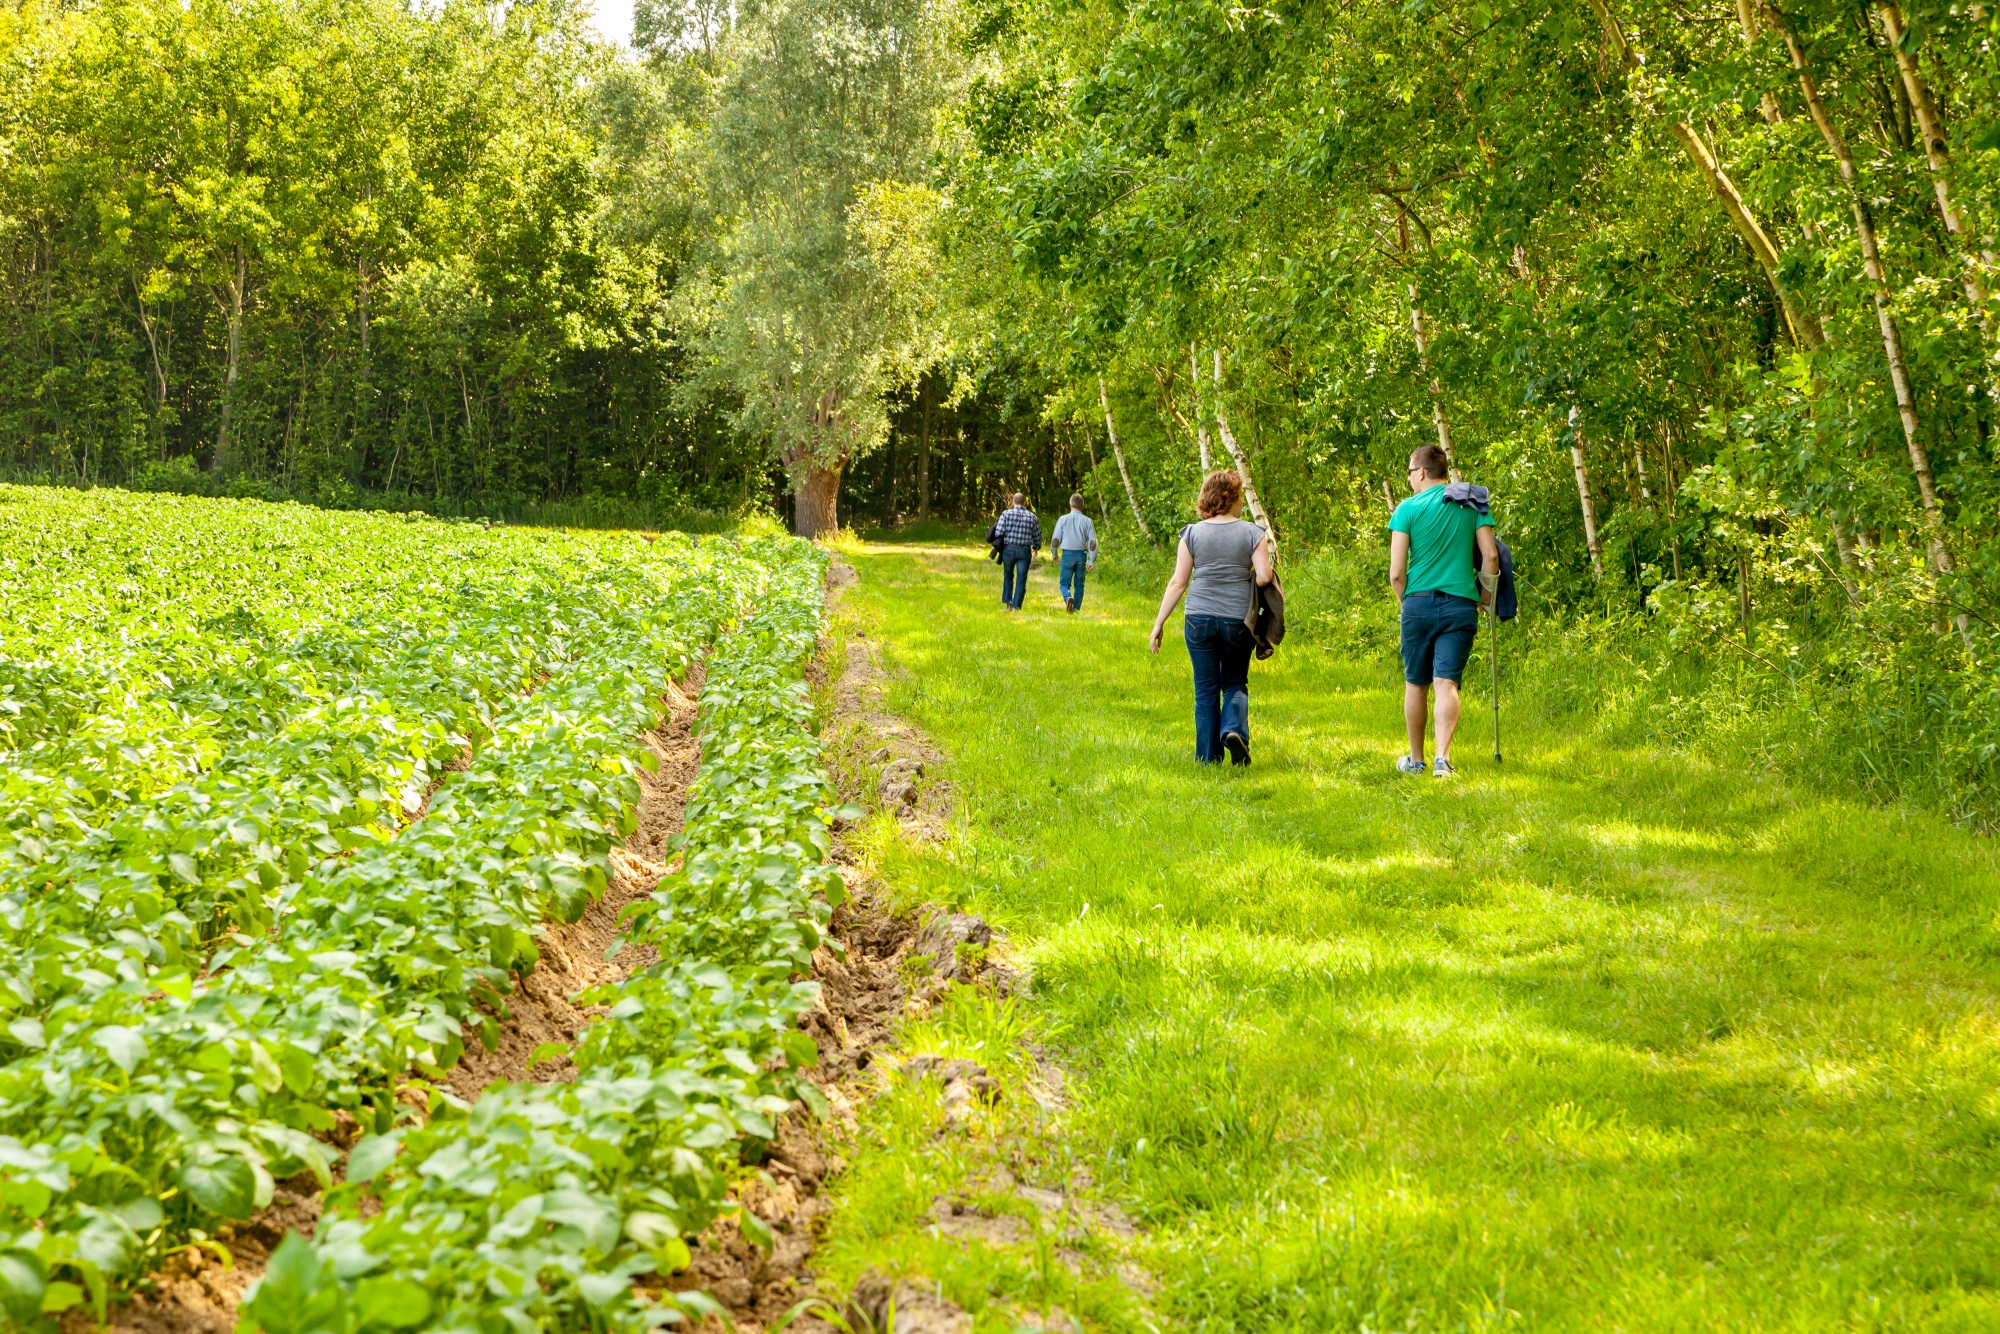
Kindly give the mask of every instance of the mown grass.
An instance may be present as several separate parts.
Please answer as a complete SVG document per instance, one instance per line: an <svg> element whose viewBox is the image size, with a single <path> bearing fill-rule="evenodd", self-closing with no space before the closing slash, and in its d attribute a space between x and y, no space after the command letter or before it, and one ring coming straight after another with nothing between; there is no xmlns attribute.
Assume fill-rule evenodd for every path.
<svg viewBox="0 0 2000 1334"><path fill-rule="evenodd" d="M1036 971L1032 1017L1075 1075L1069 1151L1146 1222L1160 1317L1182 1328L1226 1330L2000 1329L1999 865L1990 844L1924 816L1821 798L1772 772L1730 772L1671 753L1606 749L1577 734L1530 724L1509 734L1504 767L1486 758L1484 690L1470 690L1458 782L1398 780L1400 683L1391 669L1351 666L1301 643L1252 670L1254 768L1204 771L1192 764L1188 667L1175 630L1158 659L1143 651L1149 602L1099 581L1082 615L1064 615L1043 569L1020 616L1001 611L994 568L967 552L855 550L863 581L849 596L907 673L889 699L947 750L969 830L955 846L884 852L910 894L971 904L1007 928Z"/></svg>

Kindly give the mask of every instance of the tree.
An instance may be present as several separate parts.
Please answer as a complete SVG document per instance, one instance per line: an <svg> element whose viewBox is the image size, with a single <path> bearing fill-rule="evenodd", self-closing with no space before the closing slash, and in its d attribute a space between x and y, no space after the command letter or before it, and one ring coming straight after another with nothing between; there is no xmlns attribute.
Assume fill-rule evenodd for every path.
<svg viewBox="0 0 2000 1334"><path fill-rule="evenodd" d="M914 188L929 164L935 113L949 95L957 68L948 51L950 12L918 0L776 0L744 9L725 46L725 66L710 138L714 241L706 271L679 305L703 363L692 390L729 395L738 432L766 443L798 494L796 531L813 537L836 530L840 477L851 462L880 445L888 431L887 393L916 379L936 355L923 325L925 264L896 235L925 225L929 203Z"/></svg>

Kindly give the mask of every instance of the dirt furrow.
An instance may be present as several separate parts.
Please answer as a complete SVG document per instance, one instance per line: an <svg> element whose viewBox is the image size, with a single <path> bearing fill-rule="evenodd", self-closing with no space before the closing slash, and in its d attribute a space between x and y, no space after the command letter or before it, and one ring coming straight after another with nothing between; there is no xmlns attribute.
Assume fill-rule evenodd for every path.
<svg viewBox="0 0 2000 1334"><path fill-rule="evenodd" d="M699 770L699 751L691 730L705 669L697 663L682 682L669 684L662 696L668 714L659 728L641 738L659 761L656 773L639 773L642 790L635 831L610 856L612 873L607 891L576 923L547 923L539 940L541 958L508 998L495 1049L488 1051L476 1039L449 1076L450 1092L469 1101L497 1081L553 1082L574 1077L575 1068L566 1058L529 1066L530 1055L544 1042L572 1042L597 1015L597 1007L576 1006L569 999L590 986L618 980L652 961L651 950L625 951L608 960L622 909L650 893L668 867L670 840L680 831L687 787ZM212 1245L183 1248L109 1314L108 1334L233 1334L240 1302L288 1231L311 1235L321 1207L317 1182L305 1174L279 1183L271 1204L243 1223L222 1226ZM96 1327L90 1315L79 1308L64 1316L63 1334L81 1334ZM352 1137L335 1132L343 1149Z"/></svg>

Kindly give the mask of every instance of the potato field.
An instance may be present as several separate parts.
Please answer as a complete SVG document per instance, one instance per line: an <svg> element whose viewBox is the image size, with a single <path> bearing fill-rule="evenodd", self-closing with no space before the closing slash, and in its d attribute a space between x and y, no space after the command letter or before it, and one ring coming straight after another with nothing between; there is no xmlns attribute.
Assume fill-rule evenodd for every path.
<svg viewBox="0 0 2000 1334"><path fill-rule="evenodd" d="M794 1022L814 993L797 982L841 887L825 862L827 789L800 675L820 629L824 554L801 542L535 531L247 502L0 486L0 806L0 1304L19 1326L79 1308L97 1318L180 1247L214 1247L216 1230L269 1204L276 1180L312 1173L325 1205L313 1239L287 1239L242 1314L262 1331L647 1329L702 1303L649 1280L686 1264L688 1239L729 1208L724 1170L792 1102L820 1096L797 1072L813 1050ZM700 775L688 793L679 862L653 895L627 912L628 940L657 959L587 999L609 1009L569 1051L574 1080L491 1088L473 1104L451 1095L444 1076L469 1047L492 1042L515 978L535 964L540 925L577 919L608 884L608 852L629 830L664 686L705 657Z"/></svg>

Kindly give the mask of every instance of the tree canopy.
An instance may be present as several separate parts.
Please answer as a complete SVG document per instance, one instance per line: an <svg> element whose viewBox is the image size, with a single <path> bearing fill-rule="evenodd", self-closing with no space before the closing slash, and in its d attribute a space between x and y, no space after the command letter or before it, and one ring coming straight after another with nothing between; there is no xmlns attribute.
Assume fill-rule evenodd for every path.
<svg viewBox="0 0 2000 1334"><path fill-rule="evenodd" d="M1240 465L1286 550L1372 551L1410 449L1433 440L1495 494L1537 604L1560 616L1623 616L1673 653L1735 651L1795 685L1802 671L1846 691L1911 681L1951 719L1989 717L2000 551L1993 443L2000 140L1991 9L1941 3L1565 0L776 0L640 4L636 52L605 47L570 4L408 6L389 0L111 0L91 8L24 0L0 13L0 247L7 267L0 400L13 470L74 480L278 492L340 504L476 505L501 498L620 497L717 510L776 503L808 535L848 522L982 516L1004 490L1087 495L1115 540L1144 547L1172 533L1204 468ZM1959 770L1989 772L1996 738L1954 722Z"/></svg>

